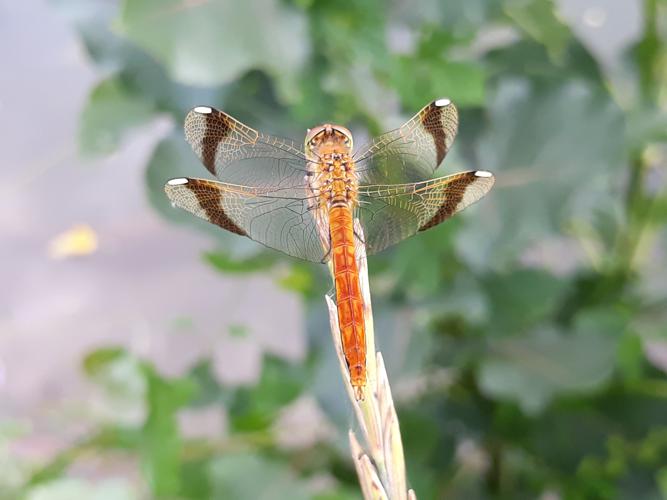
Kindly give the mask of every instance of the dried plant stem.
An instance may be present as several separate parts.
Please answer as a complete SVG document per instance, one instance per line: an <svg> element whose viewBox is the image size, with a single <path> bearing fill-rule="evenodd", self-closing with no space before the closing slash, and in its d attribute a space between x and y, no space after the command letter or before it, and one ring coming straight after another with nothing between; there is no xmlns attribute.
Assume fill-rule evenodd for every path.
<svg viewBox="0 0 667 500"><path fill-rule="evenodd" d="M394 405L382 355L375 350L373 322L366 255L364 245L358 244L356 250L357 263L363 300L366 335L367 367L367 382L364 399L359 401L355 396L343 350L337 315L337 309L332 296L325 296L329 311L331 330L345 385L366 445L365 451L353 431L349 432L350 446L364 497L367 500L375 499L398 500L417 500L413 490L407 490L404 456L398 420ZM356 222L355 227L357 234L362 234L362 228ZM333 275L331 263L329 267Z"/></svg>

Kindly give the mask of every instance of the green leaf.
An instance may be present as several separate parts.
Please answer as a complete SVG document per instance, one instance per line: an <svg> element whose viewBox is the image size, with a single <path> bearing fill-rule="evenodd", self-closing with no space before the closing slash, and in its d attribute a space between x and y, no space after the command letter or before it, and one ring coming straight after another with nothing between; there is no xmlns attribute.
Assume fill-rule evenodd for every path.
<svg viewBox="0 0 667 500"><path fill-rule="evenodd" d="M180 438L176 416L178 410L186 405L193 398L195 386L191 380L187 379L166 380L162 378L151 368L146 365L145 372L148 383L148 389L147 400L149 413L143 428L141 452L144 469L147 479L152 491L155 496L173 496L178 494L182 486L181 481L181 463L182 443Z"/></svg>
<svg viewBox="0 0 667 500"><path fill-rule="evenodd" d="M239 453L235 454L228 454L217 459L210 465L210 474L212 486L212 498L246 499L267 500L274 499L307 500L312 498L306 483L298 478L285 464L248 453Z"/></svg>
<svg viewBox="0 0 667 500"><path fill-rule="evenodd" d="M77 479L68 478L66 479L61 479L31 488L26 496L26 500L127 500L138 499L141 497L128 482L120 480L105 480L99 479L94 482Z"/></svg>
<svg viewBox="0 0 667 500"><path fill-rule="evenodd" d="M505 78L524 78L528 77L547 84L565 84L574 80L584 79L597 87L605 78L603 70L597 61L588 49L576 39L569 43L561 61L554 61L550 55L547 47L531 39L524 39L489 52L484 58L489 74L501 81Z"/></svg>
<svg viewBox="0 0 667 500"><path fill-rule="evenodd" d="M292 262L285 275L281 276L278 280L278 285L287 290L299 293L305 297L312 297L315 288L313 266L310 264L298 262Z"/></svg>
<svg viewBox="0 0 667 500"><path fill-rule="evenodd" d="M647 143L667 141L667 112L659 108L635 109L628 117L628 141L629 145L633 150L640 151Z"/></svg>
<svg viewBox="0 0 667 500"><path fill-rule="evenodd" d="M147 390L147 386L140 362L121 348L107 348L97 350L86 356L83 364L84 370L99 389L99 397L95 399L96 403L90 405L93 414L97 420L109 424L132 426L143 420L146 413L145 399Z"/></svg>
<svg viewBox="0 0 667 500"><path fill-rule="evenodd" d="M203 256L204 260L215 268L215 269L224 273L235 274L242 274L256 272L268 269L273 265L277 257L275 253L264 252L247 258L234 258L224 251L219 250L214 252L206 252Z"/></svg>
<svg viewBox="0 0 667 500"><path fill-rule="evenodd" d="M417 0L408 3L396 2L391 5L394 22L398 21L412 25L418 29L434 25L440 27L448 33L454 35L467 37L471 33L475 33L489 24L499 20L501 12L501 2L485 0L449 0L445 2L438 0Z"/></svg>
<svg viewBox="0 0 667 500"><path fill-rule="evenodd" d="M415 110L421 108L428 100L444 96L448 97L460 107L475 106L483 104L485 99L485 74L483 68L478 64L471 62L457 62L438 59L434 60L416 58L412 56L399 56L395 59L392 75L392 82L406 107Z"/></svg>
<svg viewBox="0 0 667 500"><path fill-rule="evenodd" d="M312 498L314 500L359 500L360 496L359 491L351 488L347 488L343 489L337 489L333 491L315 494Z"/></svg>
<svg viewBox="0 0 667 500"><path fill-rule="evenodd" d="M619 341L617 356L619 369L625 380L632 382L637 382L641 380L644 357L641 340L639 336L634 333L627 332Z"/></svg>
<svg viewBox="0 0 667 500"><path fill-rule="evenodd" d="M88 376L94 376L114 362L117 361L126 355L126 351L120 347L113 347L109 348L104 348L96 350L86 355L83 362L83 366L85 371Z"/></svg>
<svg viewBox="0 0 667 500"><path fill-rule="evenodd" d="M229 326L229 336L237 338L246 338L249 334L249 330L247 326L240 324L234 324Z"/></svg>
<svg viewBox="0 0 667 500"><path fill-rule="evenodd" d="M551 58L556 62L562 62L566 50L571 37L570 29L556 16L554 1L550 0L512 0L505 3L504 8L506 14L511 19L530 37L545 46Z"/></svg>
<svg viewBox="0 0 667 500"><path fill-rule="evenodd" d="M118 11L118 4L95 0L51 0L48 5L54 8L76 28L91 60L101 67L117 69L122 66L125 58L133 49L130 45L113 33L110 27L112 21Z"/></svg>
<svg viewBox="0 0 667 500"><path fill-rule="evenodd" d="M664 29L661 29L660 20L666 10L664 2L657 0L649 0L644 2L644 28L642 36L629 53L634 64L643 102L650 105L654 105L660 100L660 94L667 86L664 70L664 62L667 57L667 39L664 35Z"/></svg>
<svg viewBox="0 0 667 500"><path fill-rule="evenodd" d="M522 332L549 317L557 311L561 301L569 286L568 282L543 271L523 269L505 274L488 274L484 279L485 291L491 306L489 330L506 334L514 334Z"/></svg>
<svg viewBox="0 0 667 500"><path fill-rule="evenodd" d="M263 69L284 83L300 68L307 54L306 25L303 15L296 10L284 7L277 0L260 0L256 2L165 2L161 0L125 0L117 23L118 30L162 62L174 79L190 85L210 86L229 83L251 69Z"/></svg>
<svg viewBox="0 0 667 500"><path fill-rule="evenodd" d="M517 402L525 413L534 414L541 412L553 398L561 394L586 393L596 390L609 380L614 366L619 325L604 316L584 316L579 317L574 331L568 333L549 327L538 328L528 335L493 341L490 346L490 354L481 364L478 376L481 389L487 396Z"/></svg>
<svg viewBox="0 0 667 500"><path fill-rule="evenodd" d="M118 147L125 133L130 129L145 123L154 118L155 106L151 101L131 90L116 77L112 77L99 83L90 94L81 116L79 136L79 146L82 153L89 155L98 155L111 153Z"/></svg>
<svg viewBox="0 0 667 500"><path fill-rule="evenodd" d="M237 431L254 431L268 429L280 410L296 398L302 391L309 379L308 370L302 366L290 364L274 356L265 356L262 367L262 373L258 384L253 387L244 387L237 389L229 406L230 419L232 428Z"/></svg>
<svg viewBox="0 0 667 500"><path fill-rule="evenodd" d="M187 460L183 465L182 470L183 486L180 498L191 500L208 500L213 498L211 491L211 484L209 471L211 459L195 460Z"/></svg>
<svg viewBox="0 0 667 500"><path fill-rule="evenodd" d="M455 255L453 244L456 232L460 226L461 220L455 219L432 229L419 234L402 242L390 253L386 253L387 257L392 258L387 272L400 284L400 292L420 297L433 298L439 288L450 286L445 283L445 277L455 274L460 267ZM432 257L427 259L423 258L424 254Z"/></svg>
<svg viewBox="0 0 667 500"><path fill-rule="evenodd" d="M663 467L659 469L656 475L656 481L659 487L659 490L663 497L663 498L667 498L667 467Z"/></svg>
<svg viewBox="0 0 667 500"><path fill-rule="evenodd" d="M518 260L531 245L551 237L561 236L565 228L577 224L596 225L599 213L614 213L623 201L613 189L627 161L628 153L625 142L624 115L607 93L581 80L555 85L542 85L524 80L505 80L499 86L489 110L489 125L480 142L477 167L492 171L497 177L496 186L483 200L468 212L474 224L466 224L458 234L457 247L460 257L478 269L502 268Z"/></svg>

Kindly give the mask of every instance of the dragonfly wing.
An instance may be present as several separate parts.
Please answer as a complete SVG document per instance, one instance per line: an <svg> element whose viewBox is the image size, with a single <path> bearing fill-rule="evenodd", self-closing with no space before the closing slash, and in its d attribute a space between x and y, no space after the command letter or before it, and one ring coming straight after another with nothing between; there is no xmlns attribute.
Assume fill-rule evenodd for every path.
<svg viewBox="0 0 667 500"><path fill-rule="evenodd" d="M165 192L174 205L234 233L244 235L258 242L297 258L317 262L324 262L328 256L328 227L325 221L317 222L319 211L313 209L311 197L304 194L296 196L293 189L268 189L235 185L202 179L186 178L171 179L165 186Z"/></svg>
<svg viewBox="0 0 667 500"><path fill-rule="evenodd" d="M369 185L359 186L359 217L364 230L366 248L369 254L376 253L418 232L434 227L481 198L492 188L495 179L489 171L470 171L425 181L407 184Z"/></svg>
<svg viewBox="0 0 667 500"><path fill-rule="evenodd" d="M355 155L356 169L365 184L394 183L404 183L431 178L433 173L442 162L450 149L458 131L458 111L450 99L439 99L430 103L399 128L379 136L363 147Z"/></svg>
<svg viewBox="0 0 667 500"><path fill-rule="evenodd" d="M189 112L185 121L185 136L204 166L214 175L220 179L230 183L262 188L291 186L304 183L304 177L307 173L307 160L302 149L293 141L264 134L249 127L222 111L209 107L199 106Z"/></svg>

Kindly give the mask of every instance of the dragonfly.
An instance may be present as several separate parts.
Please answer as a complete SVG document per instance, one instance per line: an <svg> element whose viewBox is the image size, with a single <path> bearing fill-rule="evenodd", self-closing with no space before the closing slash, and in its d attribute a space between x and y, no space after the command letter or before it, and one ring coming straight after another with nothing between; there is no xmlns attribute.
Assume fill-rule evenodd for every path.
<svg viewBox="0 0 667 500"><path fill-rule="evenodd" d="M343 126L326 123L308 130L303 144L259 132L220 110L206 106L194 107L185 118L185 136L200 161L219 181L200 178L174 178L165 183L165 191L172 204L235 234L241 235L296 258L332 265L340 335L355 397L363 400L366 387L366 340L363 297L361 292L357 259L362 244L368 256L377 253L419 232L433 228L486 195L494 184L494 174L483 170L473 170L435 178L434 174L449 152L458 130L458 110L448 98L431 101L399 128L380 135L358 149L354 149L352 133Z"/></svg>

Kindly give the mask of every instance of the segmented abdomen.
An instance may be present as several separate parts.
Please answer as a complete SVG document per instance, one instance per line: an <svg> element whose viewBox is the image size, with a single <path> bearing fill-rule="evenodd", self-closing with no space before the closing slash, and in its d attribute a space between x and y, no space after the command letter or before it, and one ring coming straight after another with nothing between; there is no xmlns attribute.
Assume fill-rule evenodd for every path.
<svg viewBox="0 0 667 500"><path fill-rule="evenodd" d="M365 365L366 351L363 301L360 288L358 270L355 255L355 245L352 212L348 206L337 206L330 209L329 216L333 264L339 325L344 353L349 367L351 382L359 399L361 395L361 389L366 385L366 370Z"/></svg>

